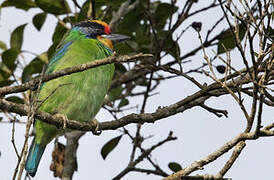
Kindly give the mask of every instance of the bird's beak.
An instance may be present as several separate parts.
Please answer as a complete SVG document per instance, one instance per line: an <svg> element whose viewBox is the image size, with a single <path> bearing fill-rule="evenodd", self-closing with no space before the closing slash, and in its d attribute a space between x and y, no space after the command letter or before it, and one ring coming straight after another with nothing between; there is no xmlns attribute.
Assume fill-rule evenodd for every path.
<svg viewBox="0 0 274 180"><path fill-rule="evenodd" d="M102 35L103 38L106 38L112 41L113 44L117 43L130 39L130 37L125 35L115 34L109 34L107 35Z"/></svg>

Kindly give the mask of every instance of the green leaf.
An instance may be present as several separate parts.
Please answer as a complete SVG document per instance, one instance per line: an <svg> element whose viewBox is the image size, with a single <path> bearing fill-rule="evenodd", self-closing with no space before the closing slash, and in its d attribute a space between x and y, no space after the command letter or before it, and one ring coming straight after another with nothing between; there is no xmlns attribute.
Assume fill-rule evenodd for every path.
<svg viewBox="0 0 274 180"><path fill-rule="evenodd" d="M47 52L48 59L51 59L53 56L56 50L58 43L53 43L49 48Z"/></svg>
<svg viewBox="0 0 274 180"><path fill-rule="evenodd" d="M168 166L170 169L171 170L174 172L176 172L180 170L182 170L182 169L181 165L175 162L170 162L168 165Z"/></svg>
<svg viewBox="0 0 274 180"><path fill-rule="evenodd" d="M3 52L2 55L2 61L5 66L6 64L6 66L12 73L15 70L16 66L15 62L20 52L18 49L10 48L12 49L9 49Z"/></svg>
<svg viewBox="0 0 274 180"><path fill-rule="evenodd" d="M127 55L132 52L134 51L125 43L117 43L119 44L115 44L114 49L114 51L118 53L119 54L123 55Z"/></svg>
<svg viewBox="0 0 274 180"><path fill-rule="evenodd" d="M47 15L46 13L39 13L35 15L32 20L33 24L36 28L39 32L40 31L42 26L43 26L44 23L46 19Z"/></svg>
<svg viewBox="0 0 274 180"><path fill-rule="evenodd" d="M24 104L24 100L22 98L15 96L10 96L5 99L8 101L9 101L19 104Z"/></svg>
<svg viewBox="0 0 274 180"><path fill-rule="evenodd" d="M119 33L127 35L130 35L138 29L140 25L140 20L141 22L143 15L144 17L143 9L140 8L142 7L138 7L131 11L127 14L119 25Z"/></svg>
<svg viewBox="0 0 274 180"><path fill-rule="evenodd" d="M44 65L47 63L47 53L42 53L42 54L33 59L24 69L22 75L22 82L24 83L30 80L33 74L36 74L41 73L42 70Z"/></svg>
<svg viewBox="0 0 274 180"><path fill-rule="evenodd" d="M171 35L170 36L168 31L159 31L158 34L160 40L165 40L165 43L164 41L165 46L163 47L163 51L167 52L169 54L179 61L180 53L180 48L178 44L178 42L174 41Z"/></svg>
<svg viewBox="0 0 274 180"><path fill-rule="evenodd" d="M122 86L118 86L120 87L114 88L112 89L109 94L109 99L110 101L114 101L120 98L123 90Z"/></svg>
<svg viewBox="0 0 274 180"><path fill-rule="evenodd" d="M148 86L148 80L145 78L139 78L135 81L136 85L144 86Z"/></svg>
<svg viewBox="0 0 274 180"><path fill-rule="evenodd" d="M3 119L3 117L0 117L0 123ZM1 157L1 153L0 151L0 155Z"/></svg>
<svg viewBox="0 0 274 180"><path fill-rule="evenodd" d="M104 160L105 160L108 155L118 144L122 136L122 135L119 136L114 138L109 141L103 146L101 150L101 154Z"/></svg>
<svg viewBox="0 0 274 180"><path fill-rule="evenodd" d="M5 50L7 50L7 48L6 44L2 41L0 41L0 49Z"/></svg>
<svg viewBox="0 0 274 180"><path fill-rule="evenodd" d="M0 87L8 86L15 82L14 80L4 80L0 81Z"/></svg>
<svg viewBox="0 0 274 180"><path fill-rule="evenodd" d="M138 49L136 47L136 50L144 53L149 53L151 50L151 33L149 31L149 25L145 24L140 24L136 30L136 36L134 40L136 41Z"/></svg>
<svg viewBox="0 0 274 180"><path fill-rule="evenodd" d="M79 22L84 20L87 19L87 13L89 9L90 5L90 0L87 0L82 6L82 7L77 17L77 21Z"/></svg>
<svg viewBox="0 0 274 180"><path fill-rule="evenodd" d="M53 42L59 44L59 43L62 39L64 35L68 30L69 29L67 29L62 25L59 23L58 23L55 28L54 35L53 33L52 40Z"/></svg>
<svg viewBox="0 0 274 180"><path fill-rule="evenodd" d="M120 108L129 104L129 103L128 99L124 98L122 100L121 98L120 104L119 102L118 108Z"/></svg>
<svg viewBox="0 0 274 180"><path fill-rule="evenodd" d="M271 37L269 38L274 39L274 29L269 26L266 30L266 33Z"/></svg>
<svg viewBox="0 0 274 180"><path fill-rule="evenodd" d="M163 29L166 23L166 20L173 14L177 11L178 7L172 5L168 3L160 3L157 7L155 12L155 16L154 14L155 19L156 29Z"/></svg>
<svg viewBox="0 0 274 180"><path fill-rule="evenodd" d="M53 44L50 47L47 52L48 56L48 59L51 59L53 56L56 50L56 49L60 42L63 38L68 30L69 29L67 29L59 23L58 23L55 28L54 33L52 37Z"/></svg>
<svg viewBox="0 0 274 180"><path fill-rule="evenodd" d="M234 39L233 35L230 29L230 28L221 33L218 38L219 40L217 50L218 55L223 53L227 51L225 50L231 50L236 47L236 43ZM240 41L243 40L244 37L246 32L246 29L244 25L240 24L239 27L239 37Z"/></svg>
<svg viewBox="0 0 274 180"><path fill-rule="evenodd" d="M19 49L20 50L22 46L23 38L24 29L27 24L24 24L19 26L12 32L10 40L10 44L11 48Z"/></svg>
<svg viewBox="0 0 274 180"><path fill-rule="evenodd" d="M31 8L37 7L36 6L36 4L31 0L8 0L4 1L1 5L1 7L8 7L13 6L19 9L22 9L26 11L30 9Z"/></svg>
<svg viewBox="0 0 274 180"><path fill-rule="evenodd" d="M74 16L75 15L71 16L65 16L67 17L63 18L63 22L65 23L76 24L77 22L76 15Z"/></svg>
<svg viewBox="0 0 274 180"><path fill-rule="evenodd" d="M11 72L1 61L0 66L0 85L2 82L4 87L6 83L5 81L7 81L11 74Z"/></svg>
<svg viewBox="0 0 274 180"><path fill-rule="evenodd" d="M115 0L113 1L109 1L109 5L112 9L116 10L120 7L122 3L126 1L127 0Z"/></svg>
<svg viewBox="0 0 274 180"><path fill-rule="evenodd" d="M115 65L115 71L118 71L119 73L123 73L127 72L127 70L123 64L121 63L117 63L113 64Z"/></svg>
<svg viewBox="0 0 274 180"><path fill-rule="evenodd" d="M36 5L46 12L49 13L56 15L60 15L70 13L71 11L69 6L66 0L35 0Z"/></svg>

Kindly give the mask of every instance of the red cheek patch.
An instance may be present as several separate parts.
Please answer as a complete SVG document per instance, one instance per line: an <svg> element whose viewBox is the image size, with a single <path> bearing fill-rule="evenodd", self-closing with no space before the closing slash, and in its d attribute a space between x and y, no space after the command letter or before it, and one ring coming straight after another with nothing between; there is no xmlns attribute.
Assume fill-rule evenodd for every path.
<svg viewBox="0 0 274 180"><path fill-rule="evenodd" d="M105 32L106 34L110 34L111 33L110 29L108 25L106 25L105 28Z"/></svg>

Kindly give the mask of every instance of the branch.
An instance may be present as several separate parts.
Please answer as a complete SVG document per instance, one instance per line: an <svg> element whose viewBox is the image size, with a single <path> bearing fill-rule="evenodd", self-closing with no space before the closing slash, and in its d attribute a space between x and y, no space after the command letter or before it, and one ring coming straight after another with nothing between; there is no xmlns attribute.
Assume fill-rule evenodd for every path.
<svg viewBox="0 0 274 180"><path fill-rule="evenodd" d="M184 111L191 108L195 106L199 106L208 99L213 96L219 96L229 93L218 83L213 83L209 86L206 86L201 90L175 103L165 107L159 107L156 111L152 113L132 114L127 115L119 119L100 123L101 130L113 130L127 125L133 123L153 123L164 118L171 116ZM27 106L19 104L14 103L0 98L0 110L6 111L18 114L24 116L26 116L28 112ZM37 111L35 114L35 118L47 123L56 125L59 128L63 127L63 119L59 117L53 116L50 114L45 112ZM69 120L66 124L67 128L77 130L86 131L90 131L94 132L96 128L96 124L89 122L80 122L73 120ZM242 84L242 85L251 82L248 74L246 76L234 79L234 80L226 84L232 91L236 91L238 86Z"/></svg>
<svg viewBox="0 0 274 180"><path fill-rule="evenodd" d="M237 136L228 142L224 144L224 145L214 152L210 154L206 157L198 161L193 162L191 165L165 178L164 180L176 180L189 174L193 172L194 171L198 170L205 165L209 164L210 163L218 158L227 152L239 143L239 142L247 140L254 140L258 138L258 137L269 136L273 136L274 134L274 132L272 131L260 130L258 134L260 135L255 134L257 133L256 132L242 133ZM232 154L238 154L243 149L241 148ZM234 160L233 158L232 161Z"/></svg>
<svg viewBox="0 0 274 180"><path fill-rule="evenodd" d="M219 179L223 177L227 171L231 168L233 164L239 156L242 151L246 145L247 144L243 141L240 142L236 145L232 154L230 158L226 163L224 167L220 170L216 176L217 179Z"/></svg>
<svg viewBox="0 0 274 180"><path fill-rule="evenodd" d="M41 78L43 83L59 77L60 77L74 73L80 72L103 65L119 62L121 63L124 62L131 62L136 60L137 59L148 57L152 57L154 55L148 54L144 54L140 53L132 56L125 55L123 56L119 56L118 57L116 53L113 53L113 55L109 57L102 59L93 61L88 63L66 68L60 71L45 75ZM29 89L34 89L38 83L40 79L40 77L39 77L32 80L21 85L8 87L4 87L0 88L0 95L3 96L8 94L21 92L25 91Z"/></svg>
<svg viewBox="0 0 274 180"><path fill-rule="evenodd" d="M74 131L66 134L67 143L65 149L65 156L64 165L64 169L62 177L62 180L71 180L75 171L77 171L77 160L76 153L79 145L78 140L86 133L78 131Z"/></svg>
<svg viewBox="0 0 274 180"><path fill-rule="evenodd" d="M147 149L141 153L141 155L132 162L122 171L116 176L112 179L115 180L116 180L120 179L129 172L134 170L135 166L142 161L146 157L150 154L151 154L151 152L165 143L170 141L178 139L176 138L178 137L173 137L173 132L171 131L166 139L163 140L152 146L148 149ZM157 174L159 175L159 171Z"/></svg>
<svg viewBox="0 0 274 180"><path fill-rule="evenodd" d="M227 119L228 117L228 111L227 110L217 109L210 107L204 104L201 104L200 106L209 112L214 114L218 117L220 118L221 117L224 115Z"/></svg>

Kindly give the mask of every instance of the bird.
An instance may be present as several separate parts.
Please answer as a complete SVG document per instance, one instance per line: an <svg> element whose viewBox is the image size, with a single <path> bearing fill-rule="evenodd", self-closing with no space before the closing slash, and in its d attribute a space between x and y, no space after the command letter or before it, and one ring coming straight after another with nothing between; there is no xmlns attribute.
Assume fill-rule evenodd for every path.
<svg viewBox="0 0 274 180"><path fill-rule="evenodd" d="M41 102L39 110L55 115L61 115L63 118L75 120L81 122L92 121L103 104L106 95L110 86L115 70L114 64L106 64L108 65L99 66L85 71L64 76L41 84L37 102ZM64 35L46 69L45 74L49 74L70 67L109 57L113 52L113 44L127 40L130 37L123 35L111 33L110 28L107 23L100 20L86 20L76 24ZM30 147L25 165L25 169L30 176L34 177L37 171L41 158L46 147L55 137L65 131L53 125L43 122L38 119L35 119L34 124L35 130L35 134Z"/></svg>

